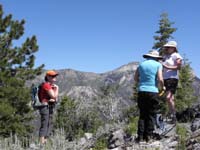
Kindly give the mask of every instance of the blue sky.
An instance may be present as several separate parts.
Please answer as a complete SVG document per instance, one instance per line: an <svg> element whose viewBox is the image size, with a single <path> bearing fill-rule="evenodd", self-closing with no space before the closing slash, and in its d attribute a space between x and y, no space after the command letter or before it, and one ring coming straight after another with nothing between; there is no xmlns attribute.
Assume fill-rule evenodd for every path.
<svg viewBox="0 0 200 150"><path fill-rule="evenodd" d="M38 40L39 50L36 55L36 67L40 64L45 64L45 69L73 69L88 72L102 73L110 71L130 62L143 60L142 55L148 52L152 47L155 41L154 41L153 37L159 28L159 22L161 13L166 12L168 13L170 21L175 22L174 27L179 29L172 35L177 42L180 54L185 55L191 63L191 66L194 70L196 75L200 77L199 61L200 53L199 47L200 39L198 36L200 35L200 22L199 18L200 12L199 8L200 4L200 0L133 0L19 0L15 1L11 0L0 0L0 4L3 4L4 14L13 14L13 19L19 20L24 19L26 20L25 29L25 34L19 41L23 41L28 37L36 35Z"/></svg>

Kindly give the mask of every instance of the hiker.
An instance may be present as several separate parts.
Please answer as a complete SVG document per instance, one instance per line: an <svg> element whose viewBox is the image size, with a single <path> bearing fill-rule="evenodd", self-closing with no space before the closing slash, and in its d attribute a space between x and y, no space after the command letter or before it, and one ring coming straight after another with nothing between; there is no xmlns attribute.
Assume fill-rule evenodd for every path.
<svg viewBox="0 0 200 150"><path fill-rule="evenodd" d="M143 55L143 57L147 59L146 60L140 63L135 73L134 78L135 81L138 86L138 99L137 101L140 113L138 124L138 132L137 130L138 137L136 138L136 142L139 142L144 140L148 142L150 140L153 138L153 134L155 123L155 116L159 106L159 101L158 94L159 90L157 89L163 90L165 89L164 84L162 70L162 64L158 61L162 59L162 58L156 50L152 50L147 54Z"/></svg>
<svg viewBox="0 0 200 150"><path fill-rule="evenodd" d="M44 144L47 142L47 138L48 138L51 132L53 126L52 121L54 108L58 98L59 88L55 83L58 73L57 72L53 70L49 70L48 72L47 70L45 77L45 81L41 86L39 93L39 97L40 101L45 105L39 108L39 110L41 117L41 125L39 130L40 144Z"/></svg>
<svg viewBox="0 0 200 150"><path fill-rule="evenodd" d="M164 84L166 88L166 97L168 105L169 111L169 116L172 122L172 123L176 123L176 113L175 106L174 97L178 83L179 76L178 71L181 67L182 62L182 58L178 52L177 48L177 44L176 41L168 41L164 46L164 50L163 63L163 72Z"/></svg>

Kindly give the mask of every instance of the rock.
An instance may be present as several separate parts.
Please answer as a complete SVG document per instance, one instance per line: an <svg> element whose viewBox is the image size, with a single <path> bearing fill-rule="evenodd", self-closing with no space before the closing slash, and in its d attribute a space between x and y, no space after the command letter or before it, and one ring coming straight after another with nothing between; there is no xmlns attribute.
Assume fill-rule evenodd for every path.
<svg viewBox="0 0 200 150"><path fill-rule="evenodd" d="M84 134L86 139L88 140L92 138L93 136L93 134L91 133L86 133Z"/></svg>
<svg viewBox="0 0 200 150"><path fill-rule="evenodd" d="M200 118L195 118L193 122L192 120L191 129L193 132L197 130L198 129L200 129Z"/></svg>
<svg viewBox="0 0 200 150"><path fill-rule="evenodd" d="M109 146L107 147L112 148L118 147L124 144L125 143L124 139L125 135L124 131L122 129L118 129L120 130L115 131L112 133L111 134L108 140Z"/></svg>

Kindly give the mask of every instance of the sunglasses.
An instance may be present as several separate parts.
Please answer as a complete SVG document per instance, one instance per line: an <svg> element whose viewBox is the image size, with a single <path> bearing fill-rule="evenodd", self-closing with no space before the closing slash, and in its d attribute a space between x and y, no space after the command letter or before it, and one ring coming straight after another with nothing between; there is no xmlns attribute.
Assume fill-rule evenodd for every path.
<svg viewBox="0 0 200 150"><path fill-rule="evenodd" d="M52 76L49 77L54 78L58 76L56 75Z"/></svg>
<svg viewBox="0 0 200 150"><path fill-rule="evenodd" d="M173 48L175 47L165 47L165 49L168 49Z"/></svg>

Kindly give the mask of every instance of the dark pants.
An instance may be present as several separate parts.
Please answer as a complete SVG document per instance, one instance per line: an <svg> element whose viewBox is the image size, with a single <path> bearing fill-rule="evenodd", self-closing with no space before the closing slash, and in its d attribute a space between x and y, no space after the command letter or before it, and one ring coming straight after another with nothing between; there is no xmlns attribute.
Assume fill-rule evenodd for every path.
<svg viewBox="0 0 200 150"><path fill-rule="evenodd" d="M39 110L41 117L41 125L39 131L39 136L41 137L45 137L45 138L49 137L51 132L52 132L53 124L53 112L54 106L52 105L47 105L49 106L44 106L39 109Z"/></svg>
<svg viewBox="0 0 200 150"><path fill-rule="evenodd" d="M164 84L166 88L166 91L171 91L171 93L175 94L178 84L178 79L172 78L168 79L166 79L164 80Z"/></svg>
<svg viewBox="0 0 200 150"><path fill-rule="evenodd" d="M154 130L155 120L156 115L159 105L158 97L158 93L146 92L139 92L138 95L138 105L140 112L140 114L138 124L138 134L139 138L143 138L144 139L148 137L148 136L152 136Z"/></svg>

